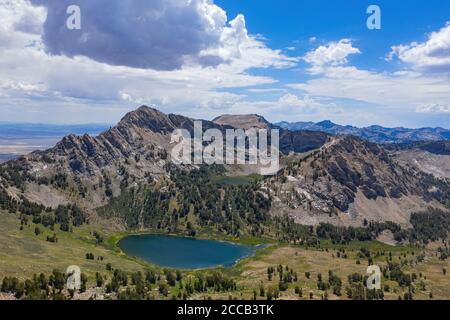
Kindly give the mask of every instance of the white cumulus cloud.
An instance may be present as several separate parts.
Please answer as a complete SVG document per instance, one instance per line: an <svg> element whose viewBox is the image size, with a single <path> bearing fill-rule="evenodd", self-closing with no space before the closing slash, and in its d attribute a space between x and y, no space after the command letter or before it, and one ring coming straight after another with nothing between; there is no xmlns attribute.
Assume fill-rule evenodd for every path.
<svg viewBox="0 0 450 320"><path fill-rule="evenodd" d="M331 42L326 45L319 46L318 48L309 52L305 55L304 60L311 65L310 72L314 74L319 73L325 68L329 66L337 66L346 64L348 61L348 56L355 54L360 54L361 52L359 49L354 47L351 40L347 39L343 39L337 42Z"/></svg>
<svg viewBox="0 0 450 320"><path fill-rule="evenodd" d="M450 72L450 22L448 22L444 28L430 34L427 41L421 43L415 42L405 45L393 46L391 52L388 56L388 59L391 60L396 57L414 68L422 70L437 71Z"/></svg>
<svg viewBox="0 0 450 320"><path fill-rule="evenodd" d="M256 41L248 35L244 15L239 15L228 23L226 12L210 0L95 0L30 0L33 4L45 7L47 11L47 17L44 26L43 40L48 52L54 55L85 56L97 61L113 65L160 70L175 70L187 65L216 66L222 63L229 63L233 60L241 59L246 49L253 49L263 61L258 61L266 66L283 63L288 59L279 52L273 52L260 42ZM66 26L67 15L66 10L71 5L79 5L81 12L81 30L69 30Z"/></svg>
<svg viewBox="0 0 450 320"><path fill-rule="evenodd" d="M448 113L448 101L450 101L450 81L446 74L425 72L415 68L406 69L394 72L379 72L361 69L348 64L348 56L360 53L359 49L353 46L352 42L346 38L336 42L332 42L309 52L303 59L311 65L307 70L312 74L312 78L301 83L288 84L289 88L300 90L309 95L326 97L338 99L346 99L383 107L387 110L406 110L424 113ZM417 55L425 56L424 51L435 56L445 56L445 48L450 38L444 39L443 35L446 31L442 30L431 35L427 44L415 44L410 47L411 52L402 51L404 59L415 51ZM431 66L431 62L427 63L423 61L421 63L417 62L414 66ZM429 51L422 48L427 46Z"/></svg>
<svg viewBox="0 0 450 320"><path fill-rule="evenodd" d="M425 104L421 105L416 108L416 112L421 113L432 113L439 114L446 113L450 113L450 104L445 105L441 104Z"/></svg>

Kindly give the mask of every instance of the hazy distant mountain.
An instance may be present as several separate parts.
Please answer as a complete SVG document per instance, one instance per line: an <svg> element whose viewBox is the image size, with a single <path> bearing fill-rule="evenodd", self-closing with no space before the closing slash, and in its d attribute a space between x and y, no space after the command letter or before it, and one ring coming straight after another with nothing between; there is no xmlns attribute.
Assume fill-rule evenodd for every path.
<svg viewBox="0 0 450 320"><path fill-rule="evenodd" d="M293 131L308 130L325 132L334 135L354 135L369 141L379 143L404 143L418 141L435 141L450 140L450 130L441 128L429 128L411 129L399 127L400 128L387 128L375 125L370 127L360 128L352 126L344 126L336 124L328 120L316 123L312 122L297 122L293 123L285 122L281 122L274 124L280 127Z"/></svg>

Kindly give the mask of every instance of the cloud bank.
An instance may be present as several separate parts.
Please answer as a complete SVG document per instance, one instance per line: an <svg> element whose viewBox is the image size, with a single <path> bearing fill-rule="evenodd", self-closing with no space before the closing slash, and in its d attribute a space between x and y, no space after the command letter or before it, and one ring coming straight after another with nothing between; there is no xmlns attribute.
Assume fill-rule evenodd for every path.
<svg viewBox="0 0 450 320"><path fill-rule="evenodd" d="M304 60L312 66L309 70L312 74L318 74L323 72L324 68L331 66L333 67L346 64L348 61L347 57L354 54L360 54L361 52L359 49L354 47L351 40L347 39L343 39L338 42L331 42L326 45L319 46L318 48L309 52L305 55Z"/></svg>
<svg viewBox="0 0 450 320"><path fill-rule="evenodd" d="M436 72L450 72L450 22L447 22L446 26L436 32L431 33L428 37L427 41L422 43L415 42L405 45L393 46L391 52L388 56L388 60L391 60L396 57L403 62L415 69Z"/></svg>
<svg viewBox="0 0 450 320"><path fill-rule="evenodd" d="M84 56L110 65L159 70L176 70L188 65L216 66L222 63L229 63L234 59L240 59L243 47L248 46L251 40L248 36L244 18L241 14L228 24L226 12L209 0L192 0L188 1L174 0L58 0L30 0L34 5L46 7L47 11L43 39L47 52L53 55L64 55L69 57ZM78 5L81 10L81 30L70 30L65 26L69 15L65 12L70 5ZM282 56L275 53L275 59L285 60Z"/></svg>

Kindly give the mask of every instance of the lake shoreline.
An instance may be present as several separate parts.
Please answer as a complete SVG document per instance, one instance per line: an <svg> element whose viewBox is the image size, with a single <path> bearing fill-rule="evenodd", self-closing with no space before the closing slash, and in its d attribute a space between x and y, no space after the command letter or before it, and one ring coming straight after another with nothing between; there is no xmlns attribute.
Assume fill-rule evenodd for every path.
<svg viewBox="0 0 450 320"><path fill-rule="evenodd" d="M221 269L231 269L239 265L243 260L250 259L255 256L258 252L273 246L263 241L257 244L246 244L241 241L233 241L229 239L215 239L211 237L188 237L184 235L176 234L170 234L158 232L147 232L134 233L126 232L114 237L114 244L115 250L127 257L161 268L179 269L189 271L195 271ZM177 262L174 257L166 257L166 259L175 259L170 262L162 263L155 260L155 256L153 258L149 257L147 251L137 254L129 251L132 250L140 250L132 247L127 250L124 246L124 241L130 241L136 245L140 237L145 241L160 241L162 246L167 245L167 239L170 242L179 242L177 246L172 249L176 250L180 246L187 245L186 240L191 241L199 241L190 243L191 246L202 246L202 250L208 249L211 250L209 258L217 259L217 255L220 255L219 251L213 250L208 247L220 245L217 249L222 250L222 255L233 250L233 255L237 255L237 258L224 256L222 262L214 261L206 263L205 256L199 256L197 261L195 258L190 262L189 261L192 257L187 257L181 262ZM160 246L153 249L153 254L157 257L161 258ZM212 265L196 266L199 264L210 264ZM198 252L194 251L190 254L194 255ZM151 242L146 244L148 245L152 246ZM189 263L194 265L189 267ZM168 250L170 253L174 250Z"/></svg>

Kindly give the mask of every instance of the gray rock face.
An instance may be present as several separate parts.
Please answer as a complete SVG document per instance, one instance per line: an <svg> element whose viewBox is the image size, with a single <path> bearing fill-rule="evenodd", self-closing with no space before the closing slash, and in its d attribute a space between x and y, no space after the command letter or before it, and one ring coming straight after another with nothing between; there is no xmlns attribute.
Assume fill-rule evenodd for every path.
<svg viewBox="0 0 450 320"><path fill-rule="evenodd" d="M274 211L281 212L287 212L303 222L308 215L314 222L322 221L333 222L343 215L351 218L344 223L350 223L358 218L358 211L365 213L369 212L368 220L377 218L369 215L376 203L390 201L399 208L403 199L414 197L422 199L421 205L425 207L435 202L445 203L450 195L450 183L436 178L423 172L418 168L414 166L401 165L384 149L378 145L352 136L333 138L321 148L303 155L295 155L285 160L286 165L282 173L266 182L264 187L269 195L275 197L277 205ZM408 223L406 211L400 222ZM358 210L354 209L354 203L359 201ZM399 221L398 217L391 216L392 221ZM389 211L382 219L389 219Z"/></svg>

